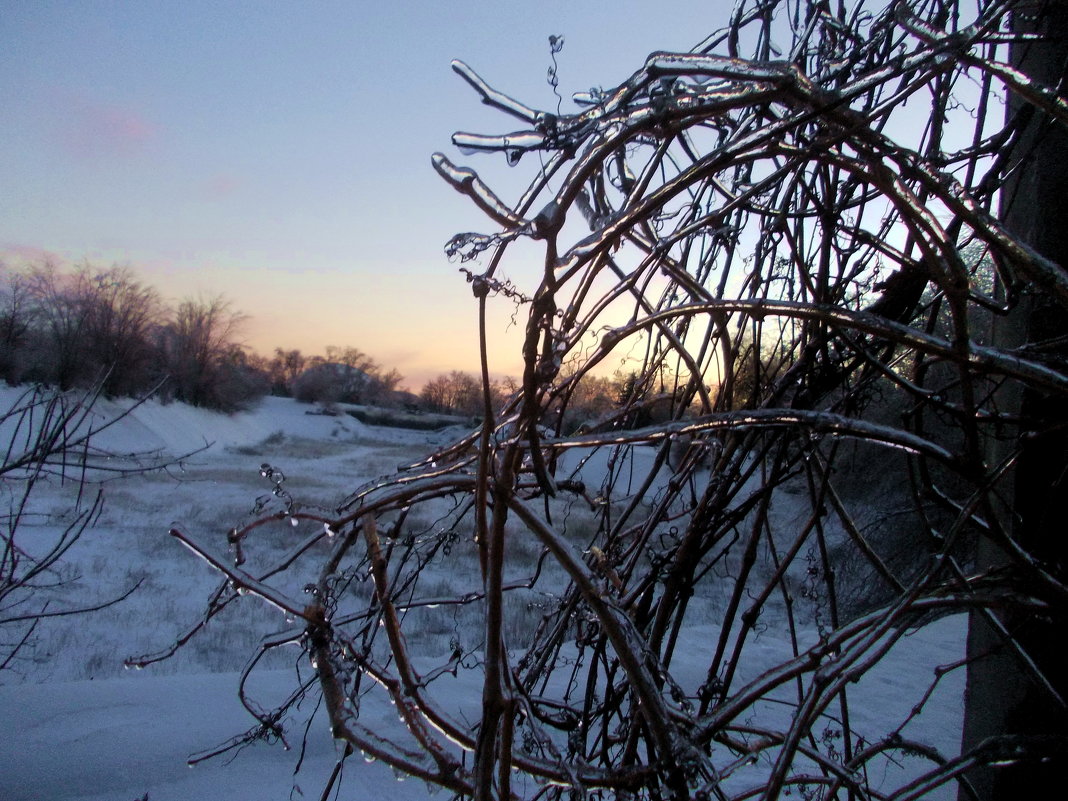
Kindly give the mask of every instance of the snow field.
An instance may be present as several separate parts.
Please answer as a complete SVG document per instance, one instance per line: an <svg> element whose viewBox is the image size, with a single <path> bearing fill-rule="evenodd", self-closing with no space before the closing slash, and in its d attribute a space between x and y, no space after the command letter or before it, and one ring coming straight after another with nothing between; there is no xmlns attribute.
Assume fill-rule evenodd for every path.
<svg viewBox="0 0 1068 801"><path fill-rule="evenodd" d="M126 601L91 615L48 621L27 658L0 677L0 725L9 734L0 747L0 798L9 799L150 799L317 797L338 756L322 714L312 724L301 773L293 777L304 725L315 706L309 697L286 725L293 751L263 744L187 769L185 758L248 730L255 722L237 702L237 673L265 636L289 627L282 614L253 598L241 598L170 659L138 672L122 669L123 658L164 649L202 614L206 597L220 582L212 571L165 532L177 525L225 554L225 532L244 521L258 502L272 504L272 483L260 474L263 463L285 472L284 488L297 502L330 508L355 487L416 460L457 432L426 433L365 426L352 418L305 414L309 407L270 397L252 411L229 417L173 404L145 403L99 438L97 445L122 453L158 450L176 457L210 445L167 471L106 482L101 518L71 552L56 603L113 598L140 580L142 586ZM887 732L901 724L934 678L935 666L953 663L962 656L966 622L959 616L937 620L901 638L883 661L857 684L851 724L858 731ZM412 650L428 664L439 661L457 638L467 647L479 641L481 618L476 605L411 609L406 625ZM964 674L959 670L947 674L903 733L950 756L958 752ZM717 621L727 587L713 583L701 589L702 623L686 628L671 666L674 677L691 692L703 682L708 659L720 634ZM452 559L432 562L419 580L418 598L450 597L479 589L473 543L459 536ZM345 764L346 787L387 798L426 798L428 790L415 780L399 784L387 769L352 758ZM509 594L506 631L510 642L522 643L539 623L544 592L564 582L550 571L535 591L518 590ZM299 648L281 648L253 674L254 696L264 708L291 684ZM752 633L735 687L781 661L788 645L772 629ZM247 544L252 561L277 556L311 532L308 526L280 522L257 529ZM477 718L478 670L435 681L434 695L451 699L451 712L469 724ZM530 574L542 549L527 536L509 534L507 581L519 581ZM370 693L363 701L360 721L389 731L400 726L384 694ZM580 505L559 511L570 543L581 552L594 531ZM883 764L890 786L931 766L897 752ZM752 708L752 724L782 727L791 707L766 701ZM729 780L732 791L754 784L770 769L766 757L738 769ZM59 514L71 501L72 484L42 486L41 506ZM592 487L606 468L602 451L583 464L583 476ZM407 524L411 531L434 531L433 510L422 509ZM771 516L788 533L793 510L779 504ZM296 571L287 590L296 598L311 575ZM652 458L650 449L636 449L633 456L638 476ZM42 517L29 522L46 538L58 521ZM563 464L572 470L588 455L573 450ZM817 639L815 627L800 631L801 648ZM113 415L123 404L101 402L99 412ZM833 719L829 718L827 739L834 744ZM777 616L774 602L764 614Z"/></svg>

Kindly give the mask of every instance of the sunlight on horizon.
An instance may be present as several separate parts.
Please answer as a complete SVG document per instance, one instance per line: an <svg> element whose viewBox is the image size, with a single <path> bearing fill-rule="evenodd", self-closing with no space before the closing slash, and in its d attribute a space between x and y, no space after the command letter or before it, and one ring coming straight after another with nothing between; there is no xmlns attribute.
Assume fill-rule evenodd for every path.
<svg viewBox="0 0 1068 801"><path fill-rule="evenodd" d="M704 31L722 24L728 9L679 2L677 15L643 13L642 3L614 4L612 12L558 1L531 7L503 7L486 1L448 10L369 7L353 4L248 9L195 2L174 8L87 3L8 7L0 33L0 98L7 118L0 135L0 258L13 268L50 256L71 267L87 261L97 267L128 266L166 300L225 295L248 319L243 343L266 355L278 347L320 354L327 345L352 345L402 373L413 390L442 371L478 369L476 304L463 275L444 256L443 245L458 231L492 232L496 225L434 174L429 157L437 150L478 171L511 203L539 169L535 154L512 170L499 158L460 156L449 140L454 131L507 132L515 121L486 108L449 66L453 57L465 60L496 87L540 108L572 107L568 93L623 81L657 48L689 49ZM498 297L490 304L491 373L518 376L522 370L512 302ZM550 34L567 37L558 59L561 99L546 82ZM540 271L513 254L502 268L524 291Z"/></svg>

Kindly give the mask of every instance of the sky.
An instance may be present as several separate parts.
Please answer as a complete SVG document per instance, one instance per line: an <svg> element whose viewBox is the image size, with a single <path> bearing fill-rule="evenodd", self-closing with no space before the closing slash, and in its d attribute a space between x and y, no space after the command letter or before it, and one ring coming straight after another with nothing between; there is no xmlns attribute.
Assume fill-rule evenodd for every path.
<svg viewBox="0 0 1068 801"><path fill-rule="evenodd" d="M128 265L169 300L222 294L248 316L241 338L251 349L266 354L281 346L319 354L327 345L356 346L405 375L412 389L445 370L477 368L476 304L462 274L444 257L444 243L458 231L493 231L491 222L436 175L429 160L435 150L479 171L509 201L516 199L539 166L529 158L513 169L496 156L463 156L449 142L454 130L504 134L515 128L511 118L487 108L450 68L451 59L463 59L495 87L539 108L555 110L557 100L546 80L550 34L566 37L557 68L566 113L572 92L623 82L653 50L687 50L724 23L732 4L726 0L665 3L575 0L534 3L470 2L116 2L0 0L0 256L10 267L47 257L73 264ZM498 375L519 375L521 362L510 302L499 298L491 310L491 369ZM530 265L505 262L503 274L523 286Z"/></svg>

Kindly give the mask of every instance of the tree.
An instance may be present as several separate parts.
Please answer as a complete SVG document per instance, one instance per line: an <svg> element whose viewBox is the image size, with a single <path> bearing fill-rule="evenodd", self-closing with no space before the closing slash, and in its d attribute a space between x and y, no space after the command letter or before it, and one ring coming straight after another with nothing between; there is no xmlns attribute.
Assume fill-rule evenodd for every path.
<svg viewBox="0 0 1068 801"><path fill-rule="evenodd" d="M325 348L325 361L331 363L337 363L369 374L375 372L379 369L377 362L367 354L358 348L350 346L342 347L330 345Z"/></svg>
<svg viewBox="0 0 1068 801"><path fill-rule="evenodd" d="M459 414L476 415L480 413L482 406L481 387L477 377L463 371L454 370L447 374L443 374L427 382L421 392L421 397L433 410L441 412L451 412Z"/></svg>
<svg viewBox="0 0 1068 801"><path fill-rule="evenodd" d="M87 262L67 272L58 263L46 260L10 274L6 320L3 333L13 379L26 377L58 386L62 390L94 387L101 381L108 396L132 395L153 389L152 336L164 318L164 306L155 290L141 283L129 268L114 266L103 270Z"/></svg>
<svg viewBox="0 0 1068 801"><path fill-rule="evenodd" d="M293 397L304 402L334 403L339 402L385 406L393 403L393 394L403 377L396 369L386 371L372 358L355 347L327 346L325 356L314 356L305 361L296 350L284 355L280 348L276 354L290 358L299 357L302 368L296 376L289 381L289 390Z"/></svg>
<svg viewBox="0 0 1068 801"><path fill-rule="evenodd" d="M404 375L399 372L396 368L392 368L387 371L380 367L374 372L372 385L367 389L365 402L377 405L394 405L396 392L401 391L401 383L404 379Z"/></svg>
<svg viewBox="0 0 1068 801"><path fill-rule="evenodd" d="M279 394L292 395L293 383L304 371L307 361L299 349L287 350L277 347L270 365L270 372L273 391Z"/></svg>
<svg viewBox="0 0 1068 801"><path fill-rule="evenodd" d="M293 397L302 402L311 403L333 404L337 402L360 403L365 402L375 381L373 377L357 368L338 362L328 361L315 365L304 371L293 384Z"/></svg>
<svg viewBox="0 0 1068 801"><path fill-rule="evenodd" d="M586 374L574 379L574 389L567 394L566 403L561 405L560 418L560 433L572 434L581 427L595 425L603 418L616 410L618 401L622 393L617 380L603 376ZM566 366L559 377L566 381L572 380L572 374ZM518 384L513 381L515 385L509 392L503 394L504 398L510 397L518 391Z"/></svg>
<svg viewBox="0 0 1068 801"><path fill-rule="evenodd" d="M267 378L247 366L242 349L234 340L244 319L224 297L217 296L212 298L187 298L179 304L170 323L159 331L158 349L174 398L193 405L233 411L264 394L268 388Z"/></svg>
<svg viewBox="0 0 1068 801"><path fill-rule="evenodd" d="M0 374L9 385L18 384L26 367L25 362L27 356L24 352L31 329L31 302L25 276L18 272L8 270L6 266L0 263L0 271L4 276L6 287L0 294L0 356Z"/></svg>
<svg viewBox="0 0 1068 801"><path fill-rule="evenodd" d="M455 145L532 165L530 189L512 206L494 192L487 175L434 155L437 173L488 216L494 231L455 236L446 252L466 263L480 318L498 295L526 311L519 396L493 407L486 326L480 327L482 424L477 432L388 479L358 488L332 515L285 510L321 525L329 550L308 601L288 595L283 562L250 575L216 557L200 538L176 528L172 533L217 566L233 587L285 609L299 624L334 737L404 772L474 799L597 797L652 798L916 798L953 782L969 797L994 797L978 770L1065 764L1067 672L1045 646L1064 640L1068 592L1059 530L1049 530L1048 501L1064 473L1035 477L1040 459L1063 466L1068 383L1062 337L1068 286L1059 256L999 217L999 197L1026 193L1026 180L1064 159L1063 55L1009 56L1040 44L1011 17L1064 4L740 0L726 26L688 53L656 53L619 85L578 95L575 113L540 111L504 95L459 61L453 67L485 103L520 121L505 135L455 134ZM1009 720L1036 705L1029 699L955 754L912 739L912 728L946 675L992 663L994 681L1023 670L1049 713L1036 723ZM926 686L902 689L893 720L864 720L873 674L888 650L915 648L906 634L935 616L963 612L986 621L994 637L973 640L967 660L932 669ZM584 376L639 355L627 401L666 394L671 412L624 429L611 419L569 435L551 425ZM893 516L915 557L907 572L884 559L869 526L853 442L882 481L896 481L908 503ZM859 559L890 600L858 613L844 604L841 565ZM444 603L458 622L448 653L411 656L421 623ZM498 273L518 240L542 249L543 267L520 291ZM389 733L360 720L360 708L379 698L392 702L405 725ZM286 705L258 716L251 738L276 731L286 711L308 691L299 681ZM469 566L478 582L445 594L424 585L429 571L459 579ZM451 674L476 676L481 696L457 711ZM515 542L536 542L540 556L526 564L511 558ZM987 335L991 318L1007 320L1018 339ZM523 608L537 610L529 630L512 625ZM991 695L972 683L969 714ZM235 548L262 521L229 533ZM990 264L1004 292L991 292L983 264ZM680 438L689 442L685 459L667 458ZM1037 487L1044 503L1023 505Z"/></svg>
<svg viewBox="0 0 1068 801"><path fill-rule="evenodd" d="M137 280L130 269L116 266L102 271L85 265L76 274L79 282L84 288L85 319L83 347L92 371L102 376L104 393L110 396L130 396L149 391L152 387L152 335L164 320L164 307L156 291Z"/></svg>
<svg viewBox="0 0 1068 801"><path fill-rule="evenodd" d="M85 346L89 316L91 286L88 280L88 269L70 274L61 272L57 263L47 260L30 268L27 275L28 288L33 300L35 322L43 341L31 375L34 379L56 384L63 391L98 380L101 376L93 374L94 365L87 359Z"/></svg>
<svg viewBox="0 0 1068 801"><path fill-rule="evenodd" d="M1064 737L1068 731L1065 700L1068 696L1068 659L1062 646L1066 625L1061 597L1059 615L1025 615L1015 609L973 614L969 639L969 703L965 731L965 747L980 748L985 740L1006 734ZM1001 389L1006 412L1021 421L1017 444L990 442L990 461L1016 463L1002 478L1000 493L1004 506L992 508L1009 540L1009 551L992 537L982 540L977 562L983 569L1016 571L1019 557L1010 551L1017 546L1062 586L1068 575L1068 551L1061 523L1068 462L1068 412L1062 396L1038 386L1022 383ZM1068 267L1068 213L1059 197L1068 181L1068 134L1062 120L1014 94L1006 111L1020 138L1021 166L1008 179L1000 197L1001 215L1008 230L1063 271ZM1068 3L1053 2L1036 5L1012 18L1013 31L1021 38L1011 46L1012 67L1066 96L1065 79L1068 75ZM1053 296L1026 289L995 329L995 345L1006 350L1021 349L1063 374L1068 363L1068 313ZM984 799L1011 799L1044 794L1063 783L1062 769L1065 753L1062 743L1059 759L1032 765L1026 762L976 770L976 783Z"/></svg>

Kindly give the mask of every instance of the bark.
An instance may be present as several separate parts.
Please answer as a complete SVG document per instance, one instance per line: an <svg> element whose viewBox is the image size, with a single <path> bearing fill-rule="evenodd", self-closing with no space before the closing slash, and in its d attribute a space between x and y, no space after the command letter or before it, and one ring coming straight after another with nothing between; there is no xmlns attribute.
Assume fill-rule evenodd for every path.
<svg viewBox="0 0 1068 801"><path fill-rule="evenodd" d="M973 659L968 671L964 750L976 747L993 736L1019 736L1060 753L1061 759L1025 760L976 769L969 777L983 800L1048 797L1047 789L1063 785L1064 742L1068 735L1068 713L1062 699L1068 698L1068 620L1063 599L1048 596L1052 614L1042 617L1007 610L997 618L1004 630L999 634L981 614L973 613L967 650ZM1006 477L1001 522L1018 543L1061 582L1068 576L1068 539L1064 535L1062 503L1068 464L1068 411L1063 402L1034 387L1009 386L1002 391L1002 411L1020 414L1023 442L1015 472ZM1044 256L1061 265L1068 265L1068 207L1063 197L1068 185L1068 131L1013 99L1007 113L1027 115L1027 131L1020 145L1026 157L1002 196L1002 216L1009 229ZM1068 1L1056 0L1028 5L1016 14L1013 26L1018 33L1042 33L1042 41L1013 46L1013 65L1045 86L1055 87L1063 97L1068 57ZM1029 291L1009 317L995 328L996 347L1006 348L1027 347L1034 355L1063 369L1067 354L1068 312L1047 295ZM979 545L979 568L1018 570L1003 550L987 539ZM1009 448L996 442L989 451L992 464L1005 457ZM1023 589L1042 594L1041 584L1024 577Z"/></svg>

